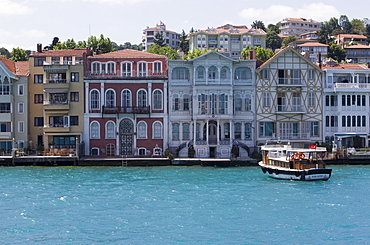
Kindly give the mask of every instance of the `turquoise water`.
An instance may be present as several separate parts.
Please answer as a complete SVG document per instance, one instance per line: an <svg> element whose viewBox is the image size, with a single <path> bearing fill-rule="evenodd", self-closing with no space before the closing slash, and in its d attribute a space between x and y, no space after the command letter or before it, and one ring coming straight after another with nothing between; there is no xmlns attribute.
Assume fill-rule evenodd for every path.
<svg viewBox="0 0 370 245"><path fill-rule="evenodd" d="M335 166L330 180L326 182L304 182L277 180L269 178L257 167L224 168L200 167L157 167L153 168L117 167L0 167L0 234L1 244L324 244L361 244L370 243L370 166Z"/></svg>

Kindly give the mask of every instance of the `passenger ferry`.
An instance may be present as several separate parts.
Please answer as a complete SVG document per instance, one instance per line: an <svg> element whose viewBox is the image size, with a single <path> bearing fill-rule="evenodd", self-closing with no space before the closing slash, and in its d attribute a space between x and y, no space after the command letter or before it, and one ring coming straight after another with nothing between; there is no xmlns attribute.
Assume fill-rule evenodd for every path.
<svg viewBox="0 0 370 245"><path fill-rule="evenodd" d="M263 172L269 176L277 179L310 181L315 180L328 180L331 176L332 169L326 169L325 164L323 160L326 156L327 151L325 147L318 147L315 145L309 145L309 148L293 148L289 145L265 145L261 147L262 153L262 160L259 164Z"/></svg>

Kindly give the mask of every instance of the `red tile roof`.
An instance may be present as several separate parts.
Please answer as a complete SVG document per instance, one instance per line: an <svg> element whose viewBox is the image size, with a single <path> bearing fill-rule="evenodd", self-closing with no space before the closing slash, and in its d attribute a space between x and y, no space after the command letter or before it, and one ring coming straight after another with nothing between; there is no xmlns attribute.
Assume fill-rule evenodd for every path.
<svg viewBox="0 0 370 245"><path fill-rule="evenodd" d="M215 28L211 28L204 30L200 30L193 33L202 33L217 34L227 32L225 33L234 34L248 34L246 33L253 34L266 35L266 32L261 29L249 29L245 26L235 26L227 24L223 26Z"/></svg>
<svg viewBox="0 0 370 245"><path fill-rule="evenodd" d="M102 54L92 56L89 58L166 58L166 56L164 55L160 55L146 52L142 51L135 50L129 49L123 49L125 50L120 50Z"/></svg>
<svg viewBox="0 0 370 245"><path fill-rule="evenodd" d="M339 38L351 38L362 39L366 39L367 37L363 35L355 34L339 34L338 33L337 38L341 39Z"/></svg>
<svg viewBox="0 0 370 245"><path fill-rule="evenodd" d="M29 61L19 61L15 63L16 67L16 74L19 76L27 76L29 73Z"/></svg>
<svg viewBox="0 0 370 245"><path fill-rule="evenodd" d="M370 69L367 65L361 64L338 64L334 66L332 65L323 65L322 68L323 70L330 69L366 69L366 70Z"/></svg>
<svg viewBox="0 0 370 245"><path fill-rule="evenodd" d="M357 44L358 45L353 45L345 47L344 49L370 49L370 46L369 45Z"/></svg>
<svg viewBox="0 0 370 245"><path fill-rule="evenodd" d="M66 49L64 50L42 50L42 52L35 52L29 56L82 56L83 53L87 53L88 51L88 49Z"/></svg>
<svg viewBox="0 0 370 245"><path fill-rule="evenodd" d="M298 45L298 47L327 47L330 45L320 43L318 42L309 42L302 44Z"/></svg>
<svg viewBox="0 0 370 245"><path fill-rule="evenodd" d="M11 73L16 74L16 69L15 62L11 60L1 57L0 56L0 61L2 61L2 62L8 69Z"/></svg>

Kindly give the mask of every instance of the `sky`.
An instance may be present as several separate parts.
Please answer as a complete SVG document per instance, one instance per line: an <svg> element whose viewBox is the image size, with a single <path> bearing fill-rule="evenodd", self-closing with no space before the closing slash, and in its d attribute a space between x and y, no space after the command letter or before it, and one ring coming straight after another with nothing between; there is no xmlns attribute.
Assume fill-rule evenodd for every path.
<svg viewBox="0 0 370 245"><path fill-rule="evenodd" d="M332 17L338 18L342 15L346 15L350 20L370 18L369 5L368 0L358 0L352 3L347 1L329 0L302 2L304 1L280 0L265 0L261 1L249 0L236 0L230 1L218 0L93 0L0 0L0 48L5 46L9 51L17 47L27 50L36 50L38 42L45 46L51 43L54 37L59 37L61 42L71 38L77 41L87 40L90 35L98 36L102 34L118 44L129 42L133 44L139 44L142 40L143 30L148 27L153 27L161 21L166 24L167 29L181 33L183 29L187 34L191 28L198 29L204 29L221 26L225 24L245 25L249 28L254 20L261 20L266 26L271 23L275 24L286 17L311 19L319 21L327 21Z"/></svg>

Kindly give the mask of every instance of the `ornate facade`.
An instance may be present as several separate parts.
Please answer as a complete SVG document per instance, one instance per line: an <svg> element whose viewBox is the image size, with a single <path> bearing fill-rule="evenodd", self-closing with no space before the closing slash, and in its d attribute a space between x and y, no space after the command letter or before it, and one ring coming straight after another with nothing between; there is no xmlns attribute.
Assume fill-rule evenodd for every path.
<svg viewBox="0 0 370 245"><path fill-rule="evenodd" d="M250 157L254 146L255 138L253 133L255 113L254 106L255 65L257 60L234 60L214 51L213 51L191 60L169 60L169 150L177 157L186 157L195 155L195 157L228 158L233 154L245 158Z"/></svg>

